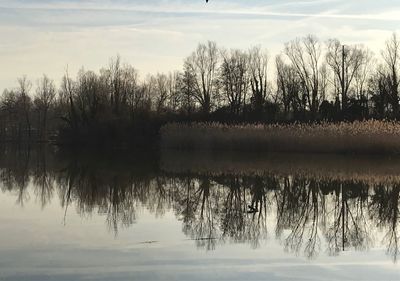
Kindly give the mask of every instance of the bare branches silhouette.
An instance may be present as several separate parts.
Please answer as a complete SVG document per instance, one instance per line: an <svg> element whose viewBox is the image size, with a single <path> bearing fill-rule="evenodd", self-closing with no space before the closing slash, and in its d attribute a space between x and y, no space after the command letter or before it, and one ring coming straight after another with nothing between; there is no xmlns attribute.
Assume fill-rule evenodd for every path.
<svg viewBox="0 0 400 281"><path fill-rule="evenodd" d="M0 141L17 142L35 141L56 142L60 144L83 144L123 145L127 143L144 144L157 138L160 127L169 122L217 121L230 124L245 123L279 123L333 121L349 121L371 119L399 119L399 44L397 35L393 34L387 41L380 55L375 55L364 45L346 45L334 38L324 42L312 35L295 38L285 44L282 53L273 58L260 45L246 50L219 48L213 41L198 44L195 50L184 59L182 70L140 77L138 70L118 56L111 58L109 64L96 72L83 68L72 78L67 69L58 89L55 82L46 75L33 84L26 76L19 78L15 89L5 89L0 99Z"/></svg>

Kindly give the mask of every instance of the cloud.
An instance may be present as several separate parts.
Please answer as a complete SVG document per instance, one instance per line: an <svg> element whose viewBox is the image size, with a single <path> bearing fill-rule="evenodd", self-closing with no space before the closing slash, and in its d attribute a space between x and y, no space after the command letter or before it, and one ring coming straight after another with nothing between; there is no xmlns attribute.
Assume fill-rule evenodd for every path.
<svg viewBox="0 0 400 281"><path fill-rule="evenodd" d="M378 50L390 33L398 29L400 18L400 5L388 0L375 1L364 0L361 5L359 0L272 0L268 1L212 0L207 4L200 0L119 0L115 1L107 0L64 1L46 0L0 0L0 60L2 64L0 71L0 89L14 85L15 78L25 73L34 80L44 72L57 80L61 76L66 65L75 70L82 66L96 70L107 63L109 57L119 54L142 71L142 77L148 72L165 71L179 69L185 56L193 50L199 41L214 40L225 47L244 48L260 44L269 49L272 54L280 53L283 43L297 36L313 33L325 40L330 37L337 37L347 43L365 43Z"/></svg>

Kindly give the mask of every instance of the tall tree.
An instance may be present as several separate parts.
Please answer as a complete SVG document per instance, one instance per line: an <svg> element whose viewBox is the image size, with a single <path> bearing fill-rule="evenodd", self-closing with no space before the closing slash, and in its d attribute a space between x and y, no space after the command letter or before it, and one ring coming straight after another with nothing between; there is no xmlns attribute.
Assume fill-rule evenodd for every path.
<svg viewBox="0 0 400 281"><path fill-rule="evenodd" d="M38 117L40 132L40 138L43 140L47 140L48 120L48 114L51 107L54 101L56 95L56 91L55 86L53 80L49 79L46 75L42 75L44 76L38 81L38 85L36 91L35 103L39 114L39 119Z"/></svg>
<svg viewBox="0 0 400 281"><path fill-rule="evenodd" d="M384 66L387 73L390 90L389 95L389 101L392 107L393 115L394 117L398 117L399 113L399 88L400 80L399 76L400 56L400 42L396 33L393 33L392 37L386 41L385 48L382 52L382 56L384 61Z"/></svg>
<svg viewBox="0 0 400 281"><path fill-rule="evenodd" d="M315 120L321 98L321 89L320 85L321 79L321 73L322 61L321 59L322 47L320 42L315 36L309 35L300 39L298 38L290 42L285 44L285 52L287 56L296 70L297 73L301 80L306 97L308 107L311 113L311 118Z"/></svg>
<svg viewBox="0 0 400 281"><path fill-rule="evenodd" d="M67 122L69 128L76 132L78 126L78 122L79 122L75 103L75 99L76 87L75 83L72 78L69 77L68 68L62 78L61 87L59 93L59 102L66 108L63 116L60 117Z"/></svg>
<svg viewBox="0 0 400 281"><path fill-rule="evenodd" d="M209 114L212 108L214 95L215 95L217 67L218 61L218 51L217 46L215 42L208 41L206 44L199 44L195 52L194 52L185 60L184 67L184 71L190 73L195 79L193 97L200 105L203 113L207 115Z"/></svg>
<svg viewBox="0 0 400 281"><path fill-rule="evenodd" d="M221 51L223 60L221 67L221 73L220 78L222 85L222 91L229 105L231 112L236 115L239 115L244 106L246 101L249 84L248 65L248 56L246 53L239 50L233 50L229 52L227 51Z"/></svg>
<svg viewBox="0 0 400 281"><path fill-rule="evenodd" d="M250 82L252 94L251 99L254 111L258 113L262 112L264 105L267 99L268 89L268 54L266 51L262 51L260 47L252 47L249 52L249 60Z"/></svg>
<svg viewBox="0 0 400 281"><path fill-rule="evenodd" d="M296 70L292 65L285 63L281 55L276 57L277 93L279 99L283 106L283 112L286 118L290 118L290 114L293 114L295 118L304 118L305 113L307 104L304 93L302 89L302 84Z"/></svg>
<svg viewBox="0 0 400 281"><path fill-rule="evenodd" d="M24 76L18 79L18 87L17 91L20 97L21 107L23 118L25 119L26 129L27 130L29 139L31 138L31 122L30 118L31 104L31 99L29 95L29 93L32 87L32 83L28 80L26 76Z"/></svg>
<svg viewBox="0 0 400 281"><path fill-rule="evenodd" d="M358 46L346 46L342 45L340 41L336 39L330 39L327 43L327 49L326 60L334 75L334 81L337 81L341 87L342 104L342 108L345 113L348 106L348 97L349 91L353 81L357 75L362 65L366 63L365 52L363 52L362 48Z"/></svg>
<svg viewBox="0 0 400 281"><path fill-rule="evenodd" d="M182 113L183 113L189 117L190 117L193 112L195 109L195 100L193 96L193 92L195 91L196 77L189 71L185 69L183 73L182 73L178 76L177 87L181 97L180 99L181 101L180 106Z"/></svg>

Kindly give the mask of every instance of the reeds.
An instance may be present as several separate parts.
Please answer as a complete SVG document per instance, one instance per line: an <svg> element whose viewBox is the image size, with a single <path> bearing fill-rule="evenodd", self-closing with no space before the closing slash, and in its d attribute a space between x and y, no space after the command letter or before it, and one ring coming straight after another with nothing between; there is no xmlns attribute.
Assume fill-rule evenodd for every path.
<svg viewBox="0 0 400 281"><path fill-rule="evenodd" d="M397 155L400 151L400 122L371 120L363 121L335 123L301 124L280 125L276 124L270 125L226 125L218 123L198 123L188 124L174 123L168 124L161 128L161 145L165 148L183 149L222 150L262 151L277 152L316 153L351 153L384 154L393 153Z"/></svg>

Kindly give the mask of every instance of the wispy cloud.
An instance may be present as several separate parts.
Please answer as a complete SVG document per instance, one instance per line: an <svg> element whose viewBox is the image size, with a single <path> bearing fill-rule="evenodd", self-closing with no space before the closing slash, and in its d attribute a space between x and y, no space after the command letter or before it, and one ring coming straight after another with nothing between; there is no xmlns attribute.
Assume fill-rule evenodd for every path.
<svg viewBox="0 0 400 281"><path fill-rule="evenodd" d="M212 4L204 5L204 1L120 1L27 1L21 0L11 1L4 0L0 2L0 8L4 11L13 12L16 16L20 13L37 13L60 14L64 13L66 15L73 13L116 14L140 13L161 16L191 17L202 16L247 17L251 16L260 17L266 16L271 17L300 18L308 17L365 20L400 21L400 4L393 3L392 1L379 1L380 5L376 6L376 1L365 0L362 4L358 1L326 0L304 1L270 1L267 5L262 1L255 1L254 5L246 4L239 4L238 1L216 1L216 4Z"/></svg>
<svg viewBox="0 0 400 281"><path fill-rule="evenodd" d="M55 78L60 77L66 65L76 70L82 65L95 69L107 63L108 57L119 53L128 61L143 71L143 75L147 72L165 71L180 68L183 59L195 46L198 42L210 39L228 47L246 48L252 45L260 44L269 49L272 54L280 52L283 43L299 35L314 33L323 39L337 37L346 42L368 44L373 48L378 49L389 34L399 28L400 16L400 4L392 0L373 1L369 0L271 0L267 1L257 0L248 1L238 0L210 0L208 4L201 0L64 0L0 0L0 60L2 64L0 71L0 88L13 86L16 76L27 74L34 79L45 71Z"/></svg>

